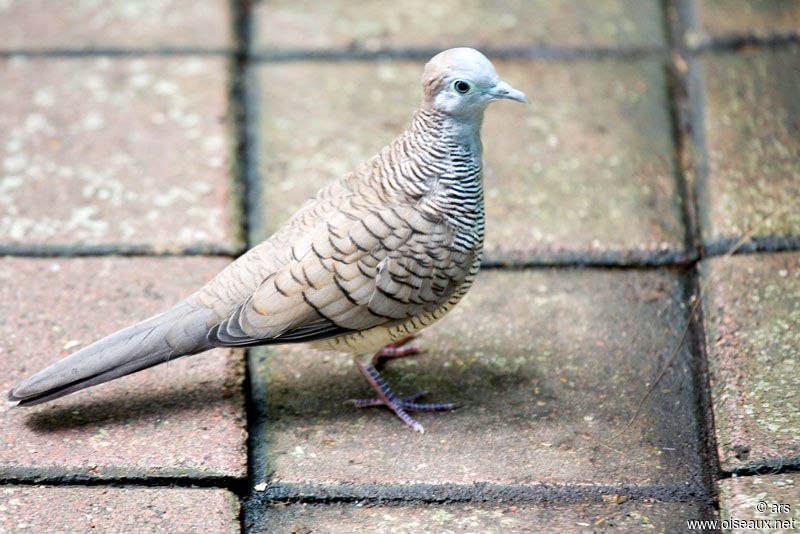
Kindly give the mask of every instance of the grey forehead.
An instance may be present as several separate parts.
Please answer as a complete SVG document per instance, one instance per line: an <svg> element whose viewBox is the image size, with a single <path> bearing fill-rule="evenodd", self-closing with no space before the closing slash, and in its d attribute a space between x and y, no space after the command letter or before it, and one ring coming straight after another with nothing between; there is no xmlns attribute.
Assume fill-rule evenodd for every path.
<svg viewBox="0 0 800 534"><path fill-rule="evenodd" d="M458 79L466 79L480 86L491 86L496 84L500 80L492 63L482 55L471 55L470 57L458 58L461 60L454 62L445 74L446 81Z"/></svg>
<svg viewBox="0 0 800 534"><path fill-rule="evenodd" d="M499 82L499 78L491 64L488 64L488 69L486 66L475 68L455 69L450 77L453 79L465 79L471 81L477 85L483 87L493 86Z"/></svg>

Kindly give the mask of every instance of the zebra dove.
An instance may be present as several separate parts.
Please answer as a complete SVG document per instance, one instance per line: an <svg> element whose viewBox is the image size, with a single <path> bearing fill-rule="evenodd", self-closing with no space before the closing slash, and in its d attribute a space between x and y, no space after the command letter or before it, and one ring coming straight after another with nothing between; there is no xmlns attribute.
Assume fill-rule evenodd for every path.
<svg viewBox="0 0 800 534"><path fill-rule="evenodd" d="M528 102L527 96L499 79L489 59L472 48L453 48L435 56L426 64L422 78L423 95L409 129L367 162L321 190L268 239L245 253L199 290L165 312L99 340L44 369L15 387L8 397L22 405L34 405L186 355L192 355L216 347L245 347L268 344L311 342L315 347L353 353L356 365L378 395L378 399L354 401L357 406L386 405L413 429L423 433L423 427L406 412L450 409L452 404L416 404L419 394L402 400L394 395L375 367L381 358L412 354L416 349L400 346L414 333L443 317L465 295L480 267L484 230L480 127L486 106L499 98Z"/></svg>

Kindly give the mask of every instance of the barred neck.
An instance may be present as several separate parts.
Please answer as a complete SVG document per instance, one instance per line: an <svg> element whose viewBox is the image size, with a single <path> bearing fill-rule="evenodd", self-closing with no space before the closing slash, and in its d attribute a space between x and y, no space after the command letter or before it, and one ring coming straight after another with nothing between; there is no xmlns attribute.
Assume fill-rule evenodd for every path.
<svg viewBox="0 0 800 534"><path fill-rule="evenodd" d="M416 112L411 127L402 135L380 152L365 168L368 172L366 197L374 196L377 202L392 204L400 195L405 202L412 201L424 215L433 220L446 220L455 226L465 229L475 229L478 221L483 221L483 191L481 181L480 119L467 123L423 107Z"/></svg>
<svg viewBox="0 0 800 534"><path fill-rule="evenodd" d="M483 191L481 180L481 151L479 134L480 120L468 125L454 125L454 119L421 107L416 113L410 128L360 169L358 187L362 187L361 196L367 205L391 205L396 202L413 203L423 216L433 221L447 221L456 231L456 242L452 245L464 251L474 251L482 248L484 220Z"/></svg>
<svg viewBox="0 0 800 534"><path fill-rule="evenodd" d="M410 131L429 139L442 141L450 145L464 145L477 152L479 156L481 151L480 134L483 118L483 113L466 117L457 117L445 115L439 111L423 106L416 111Z"/></svg>
<svg viewBox="0 0 800 534"><path fill-rule="evenodd" d="M468 122L452 118L433 110L421 108L415 114L411 127L381 154L385 168L400 171L394 176L383 176L391 181L388 186L398 191L402 191L414 197L421 197L430 194L432 190L458 183L480 182L481 173L480 119Z"/></svg>
<svg viewBox="0 0 800 534"><path fill-rule="evenodd" d="M483 198L480 130L482 115L468 120L453 118L423 107L418 110L407 136L409 145L406 153L414 156L405 167L403 174L410 179L406 181L406 191L412 191L419 199L418 205L422 212L435 219L445 219L454 226L482 235L484 213Z"/></svg>

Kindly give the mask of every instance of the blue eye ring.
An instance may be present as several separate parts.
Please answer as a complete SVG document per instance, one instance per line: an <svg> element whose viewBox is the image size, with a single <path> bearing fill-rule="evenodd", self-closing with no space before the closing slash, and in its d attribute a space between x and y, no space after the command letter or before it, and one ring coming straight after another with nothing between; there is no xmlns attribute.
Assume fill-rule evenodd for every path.
<svg viewBox="0 0 800 534"><path fill-rule="evenodd" d="M460 94L468 94L474 90L473 84L467 81L463 80L455 80L452 84L452 89L456 92Z"/></svg>

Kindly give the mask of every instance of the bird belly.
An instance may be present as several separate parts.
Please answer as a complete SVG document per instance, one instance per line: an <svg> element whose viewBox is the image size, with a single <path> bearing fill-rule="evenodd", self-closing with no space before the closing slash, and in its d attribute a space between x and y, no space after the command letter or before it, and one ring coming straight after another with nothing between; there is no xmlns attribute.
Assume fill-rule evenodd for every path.
<svg viewBox="0 0 800 534"><path fill-rule="evenodd" d="M314 347L320 349L371 355L387 345L414 334L438 321L456 304L457 300L450 299L443 305L436 309L392 325L380 325L363 331L353 332L344 335L317 341L310 343Z"/></svg>

